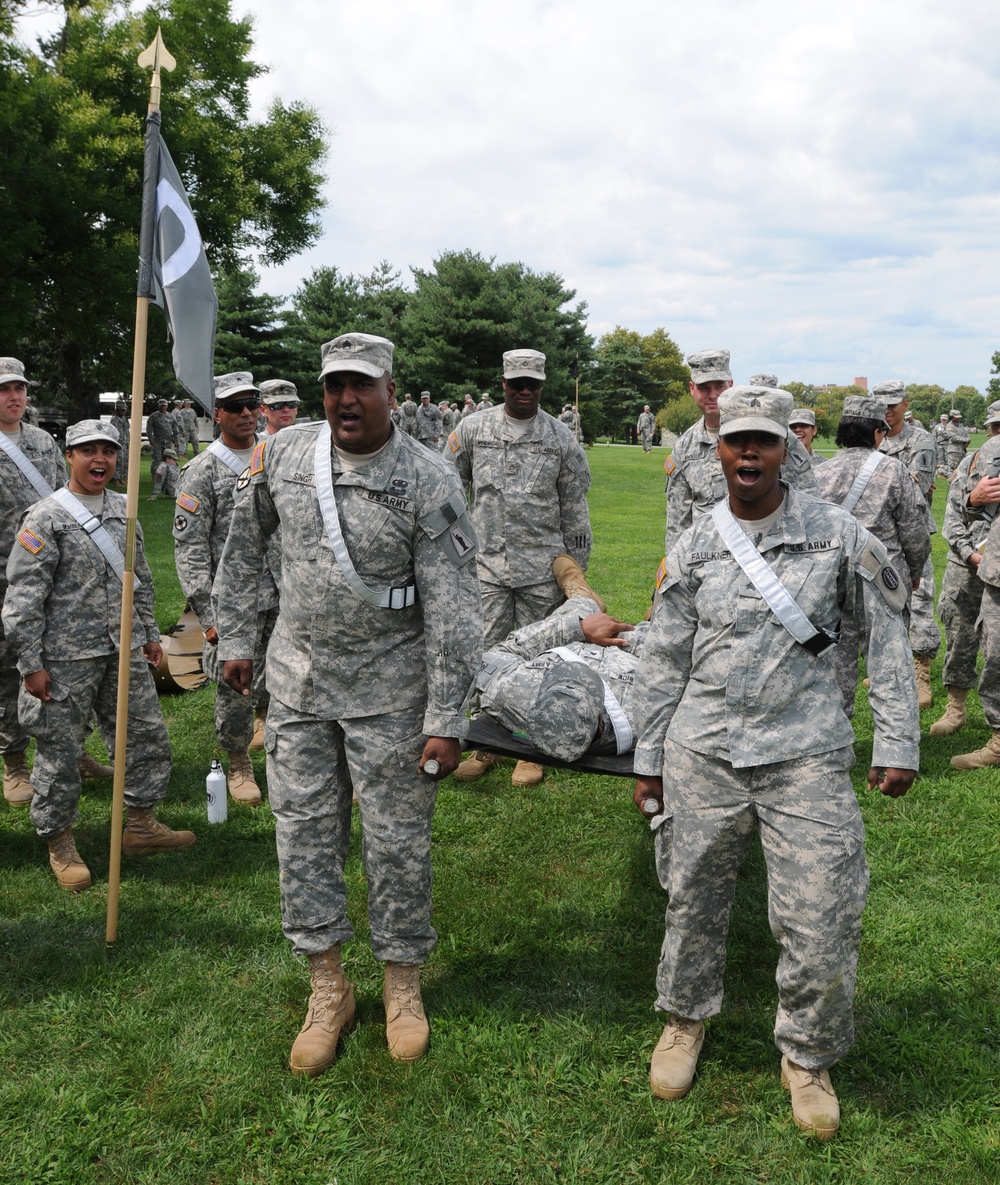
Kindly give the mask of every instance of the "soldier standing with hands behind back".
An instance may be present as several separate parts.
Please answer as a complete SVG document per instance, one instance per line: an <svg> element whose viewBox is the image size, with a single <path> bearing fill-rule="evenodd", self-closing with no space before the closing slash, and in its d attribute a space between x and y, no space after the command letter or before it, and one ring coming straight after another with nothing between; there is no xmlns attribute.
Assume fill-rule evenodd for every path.
<svg viewBox="0 0 1000 1185"><path fill-rule="evenodd" d="M361 818L372 949L385 968L386 1035L391 1057L405 1062L419 1059L427 1049L429 1029L420 993L420 966L432 951L430 837L437 781L457 768L468 724L466 709L482 646L479 592L474 563L477 546L461 486L449 462L394 428L390 415L393 344L382 337L350 332L322 346L326 420L283 431L256 446L248 487L238 499L217 582L221 657L227 682L244 696L250 689L254 634L245 594L260 581L265 541L281 528L282 607L266 659L271 701L266 733L270 800L275 815L284 933L309 963L313 990L306 1019L290 1053L293 1074L316 1077L335 1059L338 1038L355 1020L354 990L344 973L340 947L351 938L343 875L351 828L352 795L357 797Z"/></svg>

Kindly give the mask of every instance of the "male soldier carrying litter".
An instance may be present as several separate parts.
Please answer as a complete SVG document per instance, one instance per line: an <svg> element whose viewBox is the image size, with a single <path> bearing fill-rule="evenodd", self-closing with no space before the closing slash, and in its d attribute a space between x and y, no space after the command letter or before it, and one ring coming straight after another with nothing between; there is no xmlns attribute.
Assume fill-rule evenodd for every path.
<svg viewBox="0 0 1000 1185"><path fill-rule="evenodd" d="M284 933L309 961L313 988L306 1020L290 1053L293 1074L317 1076L335 1059L339 1034L354 1022L354 993L341 964L341 945L352 937L343 878L354 794L360 807L372 950L385 967L386 1036L392 1058L413 1062L425 1053L430 1033L420 994L419 971L437 941L431 922L430 836L437 781L457 768L468 723L466 709L481 651L481 615L475 566L476 540L459 480L449 462L392 427L389 410L393 345L384 338L349 332L322 346L326 420L292 427L257 445L247 487L237 504L217 583L221 656L227 681L244 695L249 690L254 639L244 593L261 579L264 543L281 526L282 607L266 662L271 701L266 734L270 799L275 816Z"/></svg>

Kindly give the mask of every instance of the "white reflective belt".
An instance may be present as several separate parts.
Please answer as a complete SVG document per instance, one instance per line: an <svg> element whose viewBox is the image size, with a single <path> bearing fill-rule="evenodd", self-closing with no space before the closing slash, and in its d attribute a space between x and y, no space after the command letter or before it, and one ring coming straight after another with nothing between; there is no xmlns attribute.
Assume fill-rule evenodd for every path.
<svg viewBox="0 0 1000 1185"><path fill-rule="evenodd" d="M416 589L414 584L390 587L380 591L372 589L358 576L343 538L334 492L332 472L332 443L329 423L322 426L318 434L314 454L314 470L317 495L321 512L334 555L349 585L358 596L375 607L399 610L412 606L416 599Z"/></svg>
<svg viewBox="0 0 1000 1185"><path fill-rule="evenodd" d="M101 523L76 497L66 486L52 494L53 499L71 514L101 551L118 578L123 582L125 562L123 554ZM140 582L133 572L134 588L141 588Z"/></svg>
<svg viewBox="0 0 1000 1185"><path fill-rule="evenodd" d="M871 452L858 472L852 485L846 497L841 504L843 509L852 512L863 494L871 478L875 471L887 455L876 450Z"/></svg>
<svg viewBox="0 0 1000 1185"><path fill-rule="evenodd" d="M41 497L45 498L54 493L52 489L32 462L24 453L9 437L6 433L0 431L0 448L2 448Z"/></svg>
<svg viewBox="0 0 1000 1185"><path fill-rule="evenodd" d="M633 733L623 710L607 681L601 676L604 692L604 705L612 724L615 733L617 754L621 755L630 751L634 743ZM568 648L560 646L552 648L552 652L558 655L563 661L582 663L589 666L583 658Z"/></svg>
<svg viewBox="0 0 1000 1185"><path fill-rule="evenodd" d="M238 476L247 468L246 464L218 438L205 450L212 453L221 460Z"/></svg>
<svg viewBox="0 0 1000 1185"><path fill-rule="evenodd" d="M716 504L712 512L712 517L724 541L744 572L793 638L804 645L812 640L819 632L808 618L737 522L725 500Z"/></svg>

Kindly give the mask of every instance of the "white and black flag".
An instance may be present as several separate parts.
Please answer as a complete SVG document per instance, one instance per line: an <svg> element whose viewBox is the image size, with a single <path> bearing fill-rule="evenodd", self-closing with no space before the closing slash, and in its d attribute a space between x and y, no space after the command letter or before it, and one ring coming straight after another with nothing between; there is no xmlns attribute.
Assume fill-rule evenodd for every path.
<svg viewBox="0 0 1000 1185"><path fill-rule="evenodd" d="M172 358L176 378L211 417L214 410L213 361L217 311L217 301L205 250L182 180L161 137L159 111L154 111L147 116L138 290L140 296L146 296L163 309L173 343Z"/></svg>

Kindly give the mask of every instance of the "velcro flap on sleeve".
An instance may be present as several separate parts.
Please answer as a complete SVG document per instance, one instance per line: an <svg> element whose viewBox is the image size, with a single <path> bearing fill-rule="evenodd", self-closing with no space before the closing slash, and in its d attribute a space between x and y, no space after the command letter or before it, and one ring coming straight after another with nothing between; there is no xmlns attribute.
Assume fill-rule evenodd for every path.
<svg viewBox="0 0 1000 1185"><path fill-rule="evenodd" d="M448 500L422 517L419 521L419 525L429 538L435 539L446 530L455 526L467 511L467 503L463 493L456 492L450 496Z"/></svg>

